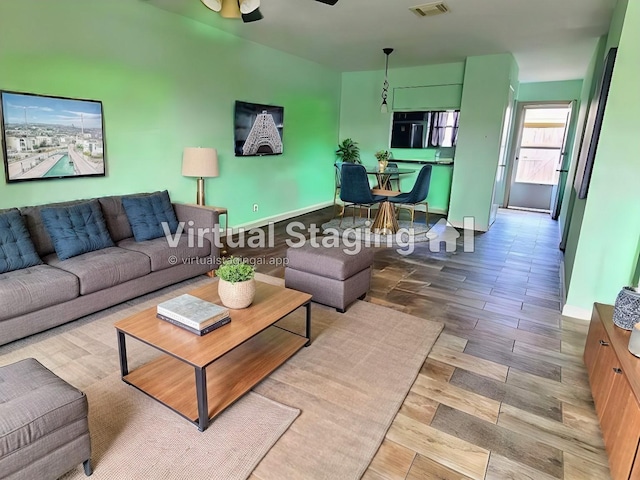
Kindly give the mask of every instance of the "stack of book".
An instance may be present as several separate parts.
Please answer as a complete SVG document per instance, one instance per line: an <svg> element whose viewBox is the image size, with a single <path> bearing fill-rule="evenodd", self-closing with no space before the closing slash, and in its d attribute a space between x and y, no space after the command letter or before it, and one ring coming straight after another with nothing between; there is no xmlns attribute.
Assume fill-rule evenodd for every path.
<svg viewBox="0 0 640 480"><path fill-rule="evenodd" d="M229 323L231 320L228 309L188 294L185 294L159 304L157 307L157 317L189 331L193 333L201 336Z"/></svg>

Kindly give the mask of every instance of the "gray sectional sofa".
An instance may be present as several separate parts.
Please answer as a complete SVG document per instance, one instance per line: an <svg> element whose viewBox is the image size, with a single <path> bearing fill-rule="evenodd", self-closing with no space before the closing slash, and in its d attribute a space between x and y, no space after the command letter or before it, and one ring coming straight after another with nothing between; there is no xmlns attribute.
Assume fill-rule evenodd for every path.
<svg viewBox="0 0 640 480"><path fill-rule="evenodd" d="M108 231L114 245L60 260L40 214L43 208L75 205L88 200L19 208L20 213L42 264L0 273L0 345L37 333L144 294L215 269L219 262L218 213L213 210L193 205L172 203L178 222L185 222L183 228L204 229L203 242L183 234L172 246L165 237L142 241L136 241L120 195L97 198ZM152 194L138 194L129 197L140 197Z"/></svg>

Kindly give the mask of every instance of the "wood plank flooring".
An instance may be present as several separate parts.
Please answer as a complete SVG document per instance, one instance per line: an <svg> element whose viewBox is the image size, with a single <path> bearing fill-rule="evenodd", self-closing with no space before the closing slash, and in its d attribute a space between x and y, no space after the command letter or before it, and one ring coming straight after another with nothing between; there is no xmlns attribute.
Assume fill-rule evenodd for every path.
<svg viewBox="0 0 640 480"><path fill-rule="evenodd" d="M417 244L413 255L402 256L392 248L376 248L371 289L366 300L424 318L444 322L445 329L430 354L377 454L363 478L367 480L432 479L525 479L606 480L609 476L606 457L584 366L581 358L588 326L586 322L562 317L560 313L561 298L559 237L557 223L544 214L501 210L490 232L475 235L475 252L431 252L426 244ZM234 255L261 260L257 271L283 277L285 267L268 263L286 257L284 224L276 224L275 249L234 249ZM320 225L331 218L331 209L325 209L293 219L304 223ZM431 215L430 222L437 222L437 216Z"/></svg>
<svg viewBox="0 0 640 480"><path fill-rule="evenodd" d="M376 248L371 288L366 300L424 318L443 322L445 327L363 478L367 480L484 479L582 480L611 478L582 358L588 323L560 315L559 241L557 224L546 215L502 210L490 232L475 235L475 252L432 253L427 244L417 244L414 254L402 256L392 248ZM120 311L133 305L141 310L157 300L157 293L113 308L105 322L93 322L90 316L33 337L0 347L0 365L31 355L40 359L59 376L82 389L118 369L116 338L112 323L121 319ZM284 277L282 262L286 255L286 223L276 223L274 248L230 248L234 255L255 259L259 272ZM319 227L333 215L330 208L292 219ZM128 347L139 364L156 354L148 347L133 341ZM200 280L194 279L167 293L172 296L192 290ZM431 222L438 222L437 215L430 215Z"/></svg>

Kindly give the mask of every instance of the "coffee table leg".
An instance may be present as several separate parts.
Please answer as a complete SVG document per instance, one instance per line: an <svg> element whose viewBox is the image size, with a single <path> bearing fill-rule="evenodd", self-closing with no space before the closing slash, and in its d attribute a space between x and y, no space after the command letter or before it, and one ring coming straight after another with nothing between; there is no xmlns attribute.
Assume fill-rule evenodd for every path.
<svg viewBox="0 0 640 480"><path fill-rule="evenodd" d="M118 339L119 361L120 361L121 375L123 377L129 374L128 367L126 350L125 335L121 331L117 331Z"/></svg>
<svg viewBox="0 0 640 480"><path fill-rule="evenodd" d="M207 427L209 422L208 415L208 403L207 392L206 373L206 369L196 367L195 372L196 390L198 409L198 427L200 431L204 431Z"/></svg>
<svg viewBox="0 0 640 480"><path fill-rule="evenodd" d="M306 309L306 333L305 337L307 338L307 341L304 346L306 347L310 345L311 331L311 302L307 302L305 305Z"/></svg>

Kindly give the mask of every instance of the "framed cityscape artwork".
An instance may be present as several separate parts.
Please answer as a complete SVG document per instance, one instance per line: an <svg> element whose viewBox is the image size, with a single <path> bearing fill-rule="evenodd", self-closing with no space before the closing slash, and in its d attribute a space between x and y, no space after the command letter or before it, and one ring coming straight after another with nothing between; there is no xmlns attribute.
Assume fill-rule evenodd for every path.
<svg viewBox="0 0 640 480"><path fill-rule="evenodd" d="M105 176L103 111L101 102L94 100L76 99L16 92L2 91L0 97L2 144L6 179L8 183L26 181L59 178L97 176Z"/></svg>

